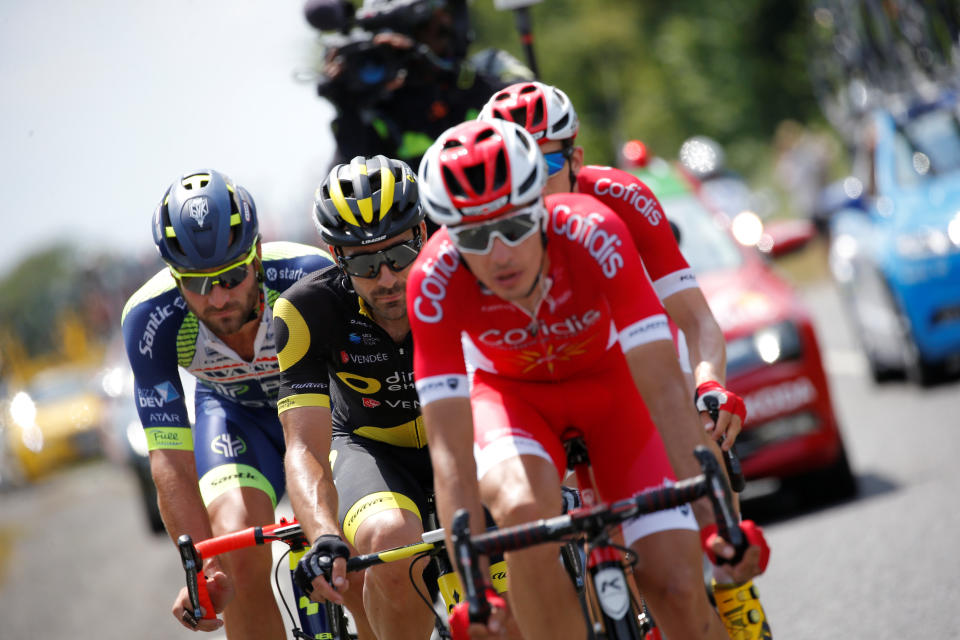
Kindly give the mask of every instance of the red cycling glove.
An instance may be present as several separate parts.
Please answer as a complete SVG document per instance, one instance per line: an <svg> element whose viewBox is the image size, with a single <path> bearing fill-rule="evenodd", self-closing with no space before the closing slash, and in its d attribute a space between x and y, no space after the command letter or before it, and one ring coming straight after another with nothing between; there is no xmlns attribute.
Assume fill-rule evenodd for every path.
<svg viewBox="0 0 960 640"><path fill-rule="evenodd" d="M764 572L768 564L770 553L770 548L764 537L762 528L756 525L752 520L743 520L739 525L745 536L750 546L758 546L760 549L760 556L758 566L760 573ZM717 564L717 559L711 548L713 539L718 536L716 524L711 524L700 530L701 543L704 551L708 556L711 562L715 565Z"/></svg>
<svg viewBox="0 0 960 640"><path fill-rule="evenodd" d="M469 640L470 637L468 631L470 625L468 605L467 601L463 601L454 606L449 616L449 624L453 640ZM487 586L484 592L484 596L492 608L506 609L506 602L496 592L492 587Z"/></svg>
<svg viewBox="0 0 960 640"><path fill-rule="evenodd" d="M698 411L708 411L708 407L706 403L706 398L715 398L719 410L723 410L739 417L742 425L746 419L746 409L745 404L741 397L726 389L715 381L708 381L698 385L695 396L695 403Z"/></svg>

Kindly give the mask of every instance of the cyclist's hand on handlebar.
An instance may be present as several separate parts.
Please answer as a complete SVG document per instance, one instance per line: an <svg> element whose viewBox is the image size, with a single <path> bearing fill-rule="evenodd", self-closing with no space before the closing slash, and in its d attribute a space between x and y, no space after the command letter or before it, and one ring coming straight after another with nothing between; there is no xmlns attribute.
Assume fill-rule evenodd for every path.
<svg viewBox="0 0 960 640"><path fill-rule="evenodd" d="M716 575L718 582L731 583L743 583L763 573L769 561L770 549L763 534L763 530L752 521L746 520L739 524L749 544L740 561L735 565L718 563L718 558L728 558L733 557L733 547L716 533L716 525L711 525L701 530L701 540L705 551L716 568Z"/></svg>
<svg viewBox="0 0 960 640"><path fill-rule="evenodd" d="M743 399L736 394L726 389L716 381L709 381L701 384L697 387L695 398L696 407L700 414L702 424L709 435L718 442L722 441L721 448L725 451L730 450L741 430L746 417L746 408ZM711 410L717 411L717 420L713 420L710 415Z"/></svg>
<svg viewBox="0 0 960 640"><path fill-rule="evenodd" d="M294 578L302 591L315 601L329 600L337 604L343 604L342 592L350 586L346 576L346 560L350 554L349 546L337 535L326 534L317 537L311 548L300 560L294 574Z"/></svg>
<svg viewBox="0 0 960 640"><path fill-rule="evenodd" d="M469 621L468 603L464 601L455 605L449 617L449 623L453 640L484 640L490 638L506 638L507 614L505 600L497 594L493 589L488 587L485 592L485 597L490 606L490 613L486 624L478 623Z"/></svg>
<svg viewBox="0 0 960 640"><path fill-rule="evenodd" d="M215 618L195 620L191 613L192 607L187 588L182 587L173 605L172 614L182 625L191 630L208 632L220 629L223 625L222 620ZM221 613L234 595L234 587L232 582L222 571L216 571L212 577L205 579L208 592L215 609L215 613ZM203 579L202 575L198 578Z"/></svg>

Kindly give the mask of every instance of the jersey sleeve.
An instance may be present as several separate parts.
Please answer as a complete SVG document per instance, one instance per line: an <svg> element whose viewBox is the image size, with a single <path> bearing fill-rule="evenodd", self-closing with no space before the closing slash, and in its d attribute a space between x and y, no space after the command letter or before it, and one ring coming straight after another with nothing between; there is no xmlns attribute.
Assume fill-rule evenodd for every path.
<svg viewBox="0 0 960 640"><path fill-rule="evenodd" d="M172 293L137 302L132 298L125 311L122 321L122 333L127 354L134 376L134 398L141 423L145 430L149 450L166 449L193 450L192 432L178 370L177 349L177 333L184 315L182 298Z"/></svg>
<svg viewBox="0 0 960 640"><path fill-rule="evenodd" d="M698 286L695 275L680 250L668 220L659 201L647 185L635 176L627 172L609 167L586 166L578 176L578 186L581 192L590 194L612 209L622 220L627 227L659 298L663 300L680 291Z"/></svg>
<svg viewBox="0 0 960 640"><path fill-rule="evenodd" d="M277 406L278 414L297 407L330 407L330 387L326 356L329 349L326 332L337 320L331 316L334 304L326 304L322 289L311 289L308 284L320 274L315 274L289 289L274 304L274 329L276 337L280 380Z"/></svg>
<svg viewBox="0 0 960 640"><path fill-rule="evenodd" d="M470 284L464 281L465 272L457 253L442 230L432 237L415 264L407 283L407 305L414 345L414 371L416 387L422 407L442 398L457 397L469 398L469 388L461 341L462 313L467 305L457 303L455 287Z"/></svg>
<svg viewBox="0 0 960 640"><path fill-rule="evenodd" d="M331 257L327 252L309 245L291 242L277 241L263 244L263 262L268 285L280 292L284 291L306 275L325 268L333 264Z"/></svg>

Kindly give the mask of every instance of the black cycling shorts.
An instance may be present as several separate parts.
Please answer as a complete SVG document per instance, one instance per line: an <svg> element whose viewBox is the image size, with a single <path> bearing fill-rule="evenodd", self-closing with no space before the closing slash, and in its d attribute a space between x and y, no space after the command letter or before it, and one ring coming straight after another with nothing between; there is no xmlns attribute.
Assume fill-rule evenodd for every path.
<svg viewBox="0 0 960 640"><path fill-rule="evenodd" d="M338 518L347 541L353 545L359 525L369 516L388 509L399 508L411 511L423 522L428 512L428 501L433 493L433 475L428 448L397 447L352 434L335 433L332 439L330 460L339 503Z"/></svg>

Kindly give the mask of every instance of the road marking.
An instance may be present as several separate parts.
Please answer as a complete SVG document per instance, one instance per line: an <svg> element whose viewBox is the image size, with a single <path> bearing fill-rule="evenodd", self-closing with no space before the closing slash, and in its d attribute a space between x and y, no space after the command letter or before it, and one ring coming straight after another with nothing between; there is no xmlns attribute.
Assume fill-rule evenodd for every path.
<svg viewBox="0 0 960 640"><path fill-rule="evenodd" d="M829 375L844 376L862 376L869 372L867 362L863 354L859 351L851 349L829 349L822 351L823 363L825 369Z"/></svg>

